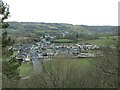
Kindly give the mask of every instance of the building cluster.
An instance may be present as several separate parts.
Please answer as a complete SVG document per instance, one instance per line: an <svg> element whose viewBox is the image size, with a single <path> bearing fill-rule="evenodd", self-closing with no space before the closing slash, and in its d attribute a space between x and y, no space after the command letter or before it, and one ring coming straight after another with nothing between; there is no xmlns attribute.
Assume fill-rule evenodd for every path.
<svg viewBox="0 0 120 90"><path fill-rule="evenodd" d="M91 45L75 44L70 43L68 44L61 44L51 43L50 40L46 40L46 37L43 37L42 39L37 42L35 42L28 44L20 45L22 44L15 44L14 46L10 46L7 48L11 49L11 48L15 51L16 59L16 60L20 60L24 62L31 61L36 59L43 60L48 59L62 55L67 55L75 57L94 57L96 56L92 53L84 53L82 52L92 50L99 49L99 47L95 45Z"/></svg>

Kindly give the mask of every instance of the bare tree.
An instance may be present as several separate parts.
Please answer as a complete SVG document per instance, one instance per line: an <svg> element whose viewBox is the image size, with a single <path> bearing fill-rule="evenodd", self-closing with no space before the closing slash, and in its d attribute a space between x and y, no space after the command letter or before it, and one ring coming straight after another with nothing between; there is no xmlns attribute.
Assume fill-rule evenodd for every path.
<svg viewBox="0 0 120 90"><path fill-rule="evenodd" d="M95 58L95 62L93 62L93 75L92 73L91 78L94 77L98 77L98 79L96 79L96 82L100 82L98 83L98 87L103 88L114 88L118 87L118 52L117 48L113 48L115 49L108 47L104 47L103 49L102 47L101 53L102 51L102 56L99 56Z"/></svg>

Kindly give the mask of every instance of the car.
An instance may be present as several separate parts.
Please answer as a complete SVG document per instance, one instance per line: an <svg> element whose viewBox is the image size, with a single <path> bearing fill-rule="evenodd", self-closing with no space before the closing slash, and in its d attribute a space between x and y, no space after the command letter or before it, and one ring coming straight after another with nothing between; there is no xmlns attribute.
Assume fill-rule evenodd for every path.
<svg viewBox="0 0 120 90"><path fill-rule="evenodd" d="M47 53L43 53L42 56L48 56L48 54Z"/></svg>

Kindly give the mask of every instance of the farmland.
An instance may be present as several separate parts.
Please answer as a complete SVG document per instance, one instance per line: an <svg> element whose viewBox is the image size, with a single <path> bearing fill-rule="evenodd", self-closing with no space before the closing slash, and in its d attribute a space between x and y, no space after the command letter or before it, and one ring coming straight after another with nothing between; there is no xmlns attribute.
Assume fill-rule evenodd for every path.
<svg viewBox="0 0 120 90"><path fill-rule="evenodd" d="M116 39L110 38L109 39L105 37L106 38L102 38L93 40L88 40L80 41L80 43L86 43L93 44L101 46L104 45L104 46L107 45L108 46L116 43L117 45L117 37Z"/></svg>

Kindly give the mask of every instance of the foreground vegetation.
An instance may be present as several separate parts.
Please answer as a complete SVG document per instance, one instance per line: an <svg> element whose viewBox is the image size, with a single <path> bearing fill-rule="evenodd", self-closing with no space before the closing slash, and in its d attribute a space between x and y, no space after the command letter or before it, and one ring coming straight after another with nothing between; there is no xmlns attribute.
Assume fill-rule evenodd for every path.
<svg viewBox="0 0 120 90"><path fill-rule="evenodd" d="M20 80L18 86L19 87L32 87L36 88L40 87L45 88L117 88L118 86L118 76L117 78L118 72L118 58L117 56L118 54L115 49L110 49L109 47L101 50L103 54L103 56L102 57L90 58L84 58L70 59L66 59L62 60L62 59L48 61L44 61L43 64L43 72L42 70L41 74L34 74L28 79L24 80Z"/></svg>

